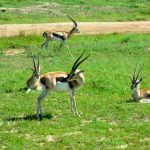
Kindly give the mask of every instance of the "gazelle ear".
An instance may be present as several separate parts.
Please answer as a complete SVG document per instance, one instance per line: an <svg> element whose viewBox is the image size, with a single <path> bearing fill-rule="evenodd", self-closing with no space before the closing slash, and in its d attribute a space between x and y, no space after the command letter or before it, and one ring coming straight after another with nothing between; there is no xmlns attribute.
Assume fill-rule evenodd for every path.
<svg viewBox="0 0 150 150"><path fill-rule="evenodd" d="M82 73L86 70L80 70L79 73Z"/></svg>

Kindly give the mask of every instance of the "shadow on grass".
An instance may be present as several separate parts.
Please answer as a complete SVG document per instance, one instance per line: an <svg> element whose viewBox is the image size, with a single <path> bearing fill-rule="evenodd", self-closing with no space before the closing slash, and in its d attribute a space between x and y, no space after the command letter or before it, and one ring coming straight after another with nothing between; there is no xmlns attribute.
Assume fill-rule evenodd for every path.
<svg viewBox="0 0 150 150"><path fill-rule="evenodd" d="M33 120L37 120L36 115L28 115L26 116L12 117L5 118L4 121L8 121L6 122L13 121L18 121L29 120L29 121ZM44 115L43 115L42 119L40 121L43 119L51 119L52 117L52 115L50 114L46 114Z"/></svg>
<svg viewBox="0 0 150 150"><path fill-rule="evenodd" d="M27 91L27 87L22 88L18 89L19 92L26 92Z"/></svg>
<svg viewBox="0 0 150 150"><path fill-rule="evenodd" d="M135 101L135 100L131 98L131 99L126 100L126 103L133 103L138 101Z"/></svg>

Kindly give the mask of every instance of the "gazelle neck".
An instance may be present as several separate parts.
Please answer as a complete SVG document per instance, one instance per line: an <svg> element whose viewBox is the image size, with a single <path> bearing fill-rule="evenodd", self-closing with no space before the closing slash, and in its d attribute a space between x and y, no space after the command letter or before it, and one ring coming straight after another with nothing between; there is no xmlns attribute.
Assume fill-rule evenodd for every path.
<svg viewBox="0 0 150 150"><path fill-rule="evenodd" d="M84 81L84 77L83 73L80 73L78 77L75 79L69 82L73 83L72 84L74 89L78 89L79 88L83 85Z"/></svg>
<svg viewBox="0 0 150 150"><path fill-rule="evenodd" d="M31 78L31 83L32 81L31 85L35 86L36 84L36 83L40 80L36 78L34 74L33 74Z"/></svg>
<svg viewBox="0 0 150 150"><path fill-rule="evenodd" d="M132 88L132 96L134 99L134 100L138 101L140 98L140 84L138 84L137 87L136 86L133 90Z"/></svg>
<svg viewBox="0 0 150 150"><path fill-rule="evenodd" d="M68 33L67 39L68 38L69 39L75 32L76 28L74 26Z"/></svg>

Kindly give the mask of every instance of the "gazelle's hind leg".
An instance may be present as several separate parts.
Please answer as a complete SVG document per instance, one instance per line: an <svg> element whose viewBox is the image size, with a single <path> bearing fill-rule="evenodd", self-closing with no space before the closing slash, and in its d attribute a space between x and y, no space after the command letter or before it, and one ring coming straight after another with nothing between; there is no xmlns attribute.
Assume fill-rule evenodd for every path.
<svg viewBox="0 0 150 150"><path fill-rule="evenodd" d="M53 40L50 39L47 39L42 45L41 43L41 47L42 49L45 45L46 50L47 50L49 58L50 57L52 57L50 53L50 50L48 48L49 42Z"/></svg>
<svg viewBox="0 0 150 150"><path fill-rule="evenodd" d="M80 118L80 116L77 110L75 98L75 92L73 91L71 91L69 92L70 96L71 109L74 114L75 115L79 116Z"/></svg>
<svg viewBox="0 0 150 150"><path fill-rule="evenodd" d="M50 89L46 89L43 85L42 90L42 91L40 95L37 100L37 108L36 115L38 120L42 120L42 112L41 103L44 98L50 93Z"/></svg>
<svg viewBox="0 0 150 150"><path fill-rule="evenodd" d="M63 42L61 42L58 50L60 50L62 48Z"/></svg>

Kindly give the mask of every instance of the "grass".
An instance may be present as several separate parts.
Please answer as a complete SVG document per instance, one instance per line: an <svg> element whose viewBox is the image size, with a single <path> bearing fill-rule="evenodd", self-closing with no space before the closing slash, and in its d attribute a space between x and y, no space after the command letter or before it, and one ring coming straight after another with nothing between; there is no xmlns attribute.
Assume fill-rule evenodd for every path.
<svg viewBox="0 0 150 150"><path fill-rule="evenodd" d="M33 1L13 0L12 1L8 0L6 1L0 0L0 8L6 7L7 8L19 8L11 10L7 9L6 10L5 12L0 11L0 24L15 23L35 23L56 22L60 22L69 21L67 17L66 18L67 14L68 14L73 17L78 21L99 21L97 22L104 21L127 21L150 20L150 1L148 0L142 0L144 1L139 0L133 1L135 0L123 0L119 1L113 0L106 1L88 0L89 1L84 0L80 0L72 1L74 0L65 1L67 0L45 1L39 1L31 0Z"/></svg>
<svg viewBox="0 0 150 150"><path fill-rule="evenodd" d="M149 149L150 145L150 128L149 124L150 118L150 104L131 103L127 102L131 97L130 82L129 76L132 75L134 67L138 61L139 66L144 63L144 67L142 73L143 79L141 87L150 87L150 80L149 76L150 70L149 64L150 52L150 34L111 34L113 35L81 36L73 36L68 42L68 44L74 57L71 58L68 53L64 48L58 53L56 50L58 43L53 41L49 47L51 53L54 57L49 58L46 49L41 50L41 56L40 60L41 64L41 72L55 71L62 70L68 72L75 60L83 50L91 54L90 58L80 66L81 69L85 69L85 75L86 79L83 87L77 91L76 98L78 111L83 113L81 118L75 117L72 114L70 108L69 97L64 93L59 94L54 92L45 99L42 104L43 112L45 116L41 122L34 119L36 100L39 94L39 91L34 91L27 95L24 90L26 80L28 79L31 74L30 67L32 67L32 61L28 52L28 47L31 46L35 56L37 56L39 47L43 40L42 37L33 36L9 38L1 38L0 43L0 86L1 99L0 108L0 149L7 149L78 149L119 149L123 148L132 149ZM5 55L8 49L14 51L17 49L25 49L25 53L12 56Z"/></svg>

